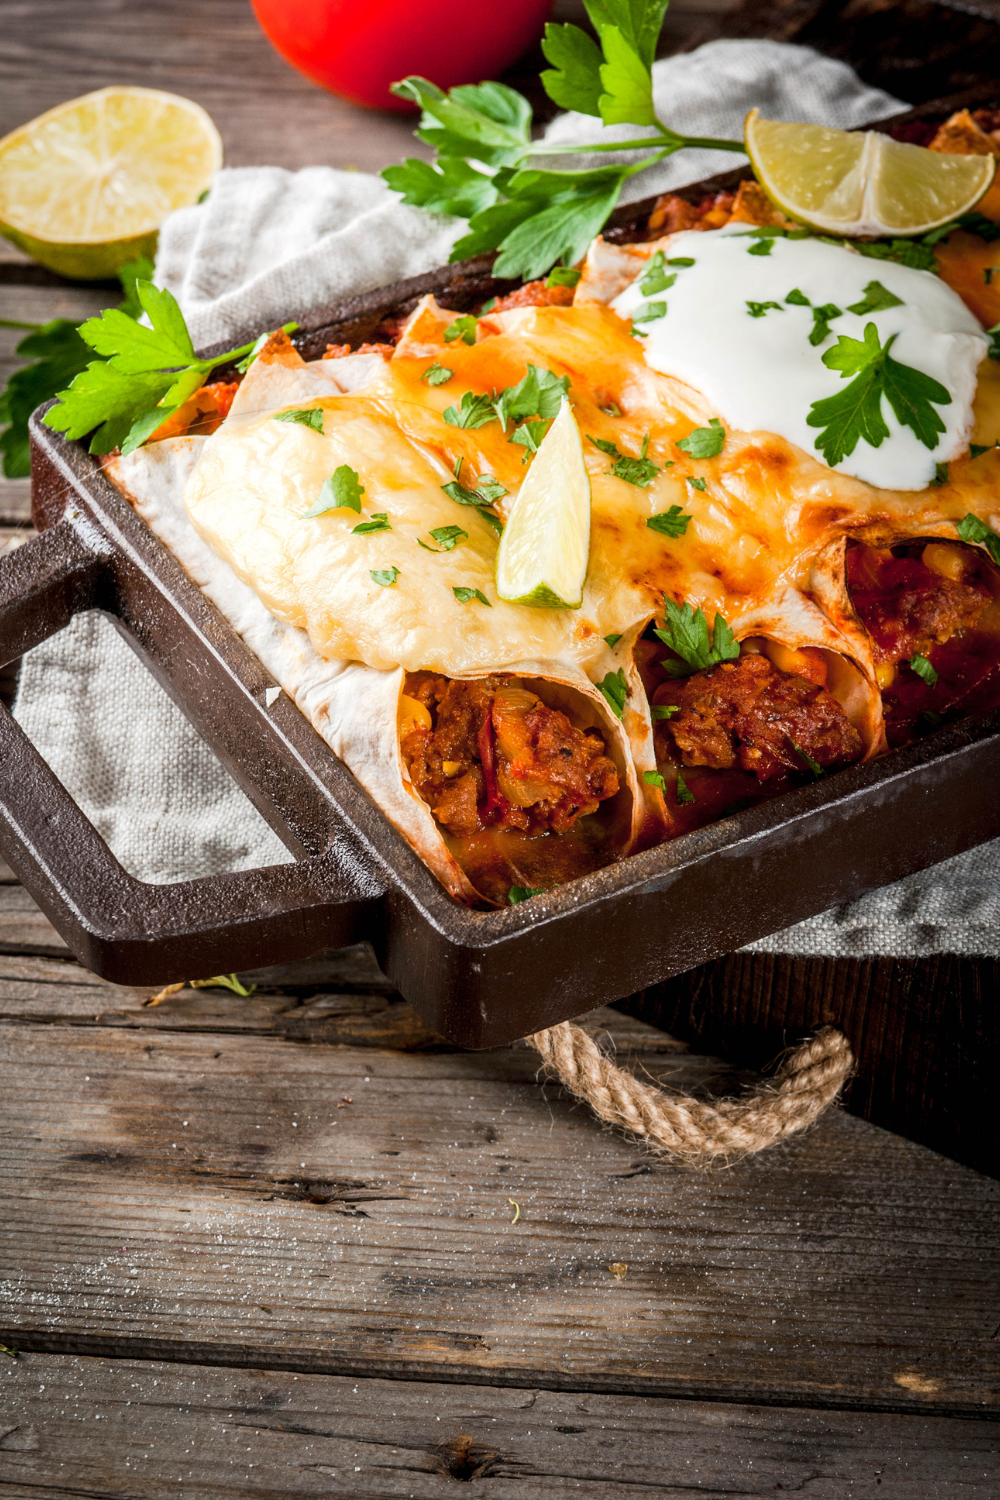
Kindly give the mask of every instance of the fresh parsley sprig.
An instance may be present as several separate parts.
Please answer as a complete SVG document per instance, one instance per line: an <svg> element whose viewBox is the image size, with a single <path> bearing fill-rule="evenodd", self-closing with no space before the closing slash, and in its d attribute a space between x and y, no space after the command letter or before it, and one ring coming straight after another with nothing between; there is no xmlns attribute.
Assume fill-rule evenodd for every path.
<svg viewBox="0 0 1000 1500"><path fill-rule="evenodd" d="M912 430L923 445L933 450L946 426L934 406L950 404L952 398L945 387L925 373L895 361L890 353L896 334L881 344L875 323L866 324L863 341L840 335L836 345L822 356L824 365L840 372L842 377L855 376L848 386L832 396L812 403L806 424L822 430L815 443L831 468L851 454L862 438L876 449L890 434L882 413L882 397L886 398L898 421Z"/></svg>
<svg viewBox="0 0 1000 1500"><path fill-rule="evenodd" d="M167 418L205 383L213 369L254 353L260 346L260 339L208 359L198 359L181 310L171 293L142 278L135 281L136 314L147 314L151 327L139 323L132 310L112 309L79 325L79 338L100 357L78 373L68 388L57 392L60 404L50 410L43 419L47 425L74 440L93 432L89 447L92 453L105 454L118 447L126 455L142 444ZM298 325L288 324L285 331L291 331Z"/></svg>
<svg viewBox="0 0 1000 1500"><path fill-rule="evenodd" d="M685 676L697 671L705 670L722 662L739 659L739 645L723 616L717 612L710 634L706 616L700 607L696 610L686 602L679 605L669 597L664 598L664 626L655 628L654 634L679 657L680 661L667 660L663 664L671 677Z"/></svg>
<svg viewBox="0 0 1000 1500"><path fill-rule="evenodd" d="M595 117L607 125L631 123L650 132L634 140L562 147L531 140L532 108L519 93L497 82L459 86L446 93L421 77L411 76L392 86L395 93L422 106L417 137L437 150L433 165L413 158L383 171L384 180L409 204L468 220L469 232L453 247L452 261L499 250L493 273L501 277L539 278L555 264L577 262L614 208L627 178L688 145L744 152L743 142L683 136L656 117L651 68L668 0L584 0L598 40L573 24L547 24L542 49L551 67L540 75L544 88L557 105ZM644 152L636 162L565 171L533 167L534 158L626 149Z"/></svg>

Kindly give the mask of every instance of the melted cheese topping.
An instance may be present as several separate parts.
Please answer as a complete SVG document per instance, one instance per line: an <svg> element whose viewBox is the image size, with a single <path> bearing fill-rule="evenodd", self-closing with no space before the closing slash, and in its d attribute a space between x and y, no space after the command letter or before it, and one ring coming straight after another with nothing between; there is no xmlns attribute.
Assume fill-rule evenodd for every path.
<svg viewBox="0 0 1000 1500"><path fill-rule="evenodd" d="M893 335L892 358L932 377L949 391L951 403L934 407L946 427L933 449L926 447L909 427L900 423L885 398L880 405L890 435L877 448L860 438L853 452L835 466L838 471L887 490L919 490L934 481L936 465L957 458L967 450L972 426L977 369L988 347L979 323L957 295L934 274L862 256L855 251L815 239L753 238L742 224L713 231L680 233L670 238L668 259L692 257L694 265L676 268L676 282L663 292L643 293L640 276L612 304L621 317L636 318L647 365L698 389L728 427L777 435L825 463L816 445L820 430L807 424L811 404L844 391L850 378L824 366L822 357L842 335L862 341L866 324L874 321L883 347ZM864 301L866 286L874 280L900 300L900 305L859 314L848 309ZM810 344L814 308L830 304L840 310L819 344ZM665 314L650 321L639 321L651 304L666 304ZM786 300L795 290L812 305ZM768 254L751 253L763 243L772 246Z"/></svg>

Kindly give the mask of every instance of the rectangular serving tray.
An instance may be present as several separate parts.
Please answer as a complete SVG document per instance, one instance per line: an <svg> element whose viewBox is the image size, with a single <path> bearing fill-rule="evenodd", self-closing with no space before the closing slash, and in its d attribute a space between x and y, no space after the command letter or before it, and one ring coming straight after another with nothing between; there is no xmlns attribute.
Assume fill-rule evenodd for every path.
<svg viewBox="0 0 1000 1500"><path fill-rule="evenodd" d="M0 654L6 663L62 628L79 612L98 609L109 617L295 856L293 863L164 886L145 884L128 874L5 709L0 714L0 851L83 964L115 982L149 985L291 960L333 946L369 941L384 971L430 1025L454 1042L474 1049L500 1045L702 964L741 945L1000 835L1000 800L982 793L1000 774L1000 711L948 727L921 742L729 817L506 910L478 912L455 903L284 693L267 708L268 672L103 474L97 459L41 424L41 409L31 422L33 513L40 535L0 560ZM358 344L429 292L461 311L515 284L493 280L485 257L298 316L304 326L294 339L306 359L318 357L329 342ZM642 239L653 199L619 210L607 233L618 240ZM692 200L749 174L736 172L681 190ZM981 92L933 106L935 116L959 103L988 101Z"/></svg>

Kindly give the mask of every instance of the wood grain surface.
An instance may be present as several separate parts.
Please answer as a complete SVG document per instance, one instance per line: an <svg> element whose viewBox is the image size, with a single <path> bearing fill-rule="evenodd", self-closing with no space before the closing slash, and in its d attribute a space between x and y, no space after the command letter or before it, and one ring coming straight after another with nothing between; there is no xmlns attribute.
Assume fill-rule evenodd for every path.
<svg viewBox="0 0 1000 1500"><path fill-rule="evenodd" d="M28 1355L0 1367L0 1479L5 1497L138 1495L155 1500L182 1492L206 1500L241 1500L245 1496L362 1496L366 1500L443 1500L463 1480L494 1500L533 1500L565 1494L591 1500L692 1495L731 1500L792 1491L819 1500L911 1500L917 1495L945 1500L993 1500L1000 1477L996 1424L925 1416L853 1414L428 1382L369 1380L122 1360Z"/></svg>
<svg viewBox="0 0 1000 1500"><path fill-rule="evenodd" d="M838 1111L806 1136L727 1171L697 1174L655 1163L539 1078L537 1057L522 1046L481 1054L455 1052L421 1025L359 949L265 974L249 1002L222 990L183 992L151 1008L144 993L109 985L65 961L10 953L0 968L0 1027L5 1093L2 1146L4 1212L0 1237L0 1341L31 1351L252 1366L303 1373L457 1381L556 1390L977 1416L997 1413L999 1185ZM734 1088L736 1075L643 1024L605 1010L587 1021L637 1067L677 1088Z"/></svg>

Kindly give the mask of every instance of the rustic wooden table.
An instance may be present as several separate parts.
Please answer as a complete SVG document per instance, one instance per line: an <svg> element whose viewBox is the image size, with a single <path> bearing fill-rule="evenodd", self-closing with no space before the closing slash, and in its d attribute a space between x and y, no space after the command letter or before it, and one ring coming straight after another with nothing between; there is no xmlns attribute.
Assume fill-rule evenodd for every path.
<svg viewBox="0 0 1000 1500"><path fill-rule="evenodd" d="M1000 1189L995 1181L840 1111L804 1137L723 1173L695 1174L652 1162L539 1079L536 1056L520 1046L485 1055L460 1053L429 1032L358 949L258 975L252 998L188 989L160 1004L83 972L13 877L0 869L0 1008L4 1071L0 1340L19 1356L0 1359L0 1486L14 1497L308 1496L439 1498L462 1480L501 1500L574 1493L600 1500L688 1493L733 1497L794 1490L816 1497L994 1497L999 1491L998 1412ZM231 164L333 162L371 170L413 148L408 122L363 114L309 87L267 50L243 0L130 7L117 0L5 0L0 6L0 133L62 99L117 79L169 87L204 102L221 126ZM612 1010L585 1019L637 1067L675 1086L734 1087L739 1077L652 1027ZM80 316L114 300L110 292L61 284L0 243L0 317ZM0 543L15 546L27 534L27 482L0 486ZM827 986L871 987L873 971L840 971ZM673 10L674 42L699 18Z"/></svg>

